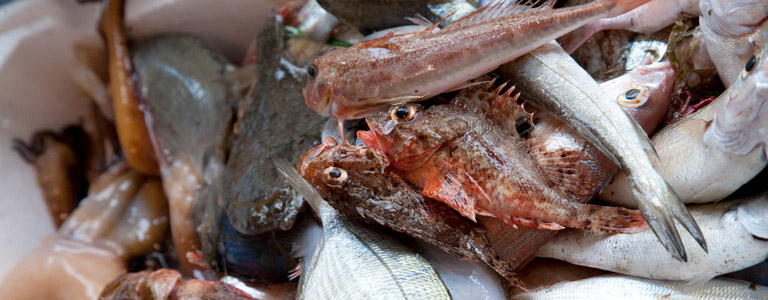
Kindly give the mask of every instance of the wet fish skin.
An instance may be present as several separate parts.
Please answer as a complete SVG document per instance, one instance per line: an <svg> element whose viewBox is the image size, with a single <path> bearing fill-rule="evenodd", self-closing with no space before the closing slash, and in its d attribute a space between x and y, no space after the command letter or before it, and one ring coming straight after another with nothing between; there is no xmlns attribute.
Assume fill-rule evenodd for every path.
<svg viewBox="0 0 768 300"><path fill-rule="evenodd" d="M652 138L652 142L659 155L659 161L654 164L685 203L707 203L723 199L758 174L768 163L765 153L765 137L760 137L761 122L766 122L763 112L768 95L760 91L768 71L762 61L767 55L756 53L757 61L750 74L742 76L730 87L710 104L685 118L662 129ZM626 175L619 173L613 181L599 197L614 204L631 207L636 205L629 196L629 189ZM715 117L721 114L725 117Z"/></svg>
<svg viewBox="0 0 768 300"><path fill-rule="evenodd" d="M487 120L486 115L475 112L453 101L447 105L437 105L423 110L418 105L394 106L394 111L404 107L414 110L413 119L404 121L396 121L394 113L383 112L367 119L371 132L358 132L358 136L368 145L385 153L392 161L394 167L404 172L404 177L413 184L422 189L422 194L446 203L466 217L474 220L476 215L494 216L512 226L520 225L536 228L555 230L567 227L603 231L631 233L645 229L646 224L637 212L617 208L582 204L570 201L559 191L543 183L548 181L539 167L520 144L520 140L514 138ZM514 99L508 97L500 100L514 104ZM386 128L393 120L397 124L391 128Z"/></svg>
<svg viewBox="0 0 768 300"><path fill-rule="evenodd" d="M299 294L297 299L451 299L450 294L434 270L425 259L416 253L409 247L376 228L369 228L342 215L324 201L312 185L302 178L295 169L284 160L275 162L278 171L306 200L322 221L323 229L323 237L311 258L306 258L299 285Z"/></svg>
<svg viewBox="0 0 768 300"><path fill-rule="evenodd" d="M523 12L511 14L517 9L522 10L509 0L492 3L475 11L471 16L456 22L436 32L428 31L391 41L388 37L329 52L313 60L308 67L310 79L303 91L305 102L320 115L332 115L340 123L345 120L366 117L392 104L425 99L463 85L469 80L486 73L502 64L538 47L547 42L598 17L618 14L636 7L648 0L601 0L575 7L553 10L549 9L550 0L540 9L527 9ZM495 13L502 16L490 19Z"/></svg>
<svg viewBox="0 0 768 300"><path fill-rule="evenodd" d="M706 250L706 242L703 235L688 211L670 186L654 168L647 153L653 153L653 149L647 136L636 122L623 112L615 102L604 95L596 82L556 43L549 43L517 60L502 66L496 71L511 80L538 105L562 119L610 157L614 159L629 176L632 194L650 227L657 235L660 241L676 258L686 261L686 252L676 228L673 220L680 222L688 232L692 234L700 246Z"/></svg>
<svg viewBox="0 0 768 300"><path fill-rule="evenodd" d="M605 82L600 83L600 87L618 102L622 109L638 122L646 133L651 136L667 114L674 88L675 71L669 62L660 62L651 64L644 64L621 76ZM632 100L626 97L634 88L638 91L637 96L629 96Z"/></svg>
<svg viewBox="0 0 768 300"><path fill-rule="evenodd" d="M448 206L432 199L425 199L397 174L386 168L390 162L385 156L372 148L339 144L333 138L328 138L324 143L305 154L299 166L299 174L313 185L324 199L336 209L354 219L380 225L412 236L437 246L447 252L465 259L485 262L508 280L516 281L512 266L507 262L499 260L496 254L490 247L482 230L468 219L462 217ZM324 175L324 170L333 167L345 171L347 179L341 184L337 184Z"/></svg>
<svg viewBox="0 0 768 300"><path fill-rule="evenodd" d="M619 299L662 299L666 298L675 299L760 299L768 297L768 288L763 286L754 286L746 282L723 279L716 279L697 285L690 285L684 282L665 281L637 278L624 275L605 275L577 281L558 284L549 288L530 293L515 295L512 299Z"/></svg>
<svg viewBox="0 0 768 300"><path fill-rule="evenodd" d="M692 207L691 212L707 237L710 247L709 254L697 248L689 252L689 261L684 263L671 258L662 246L653 242L654 236L648 232L631 235L615 235L611 236L574 231L565 231L554 237L537 252L537 256L560 259L572 263L629 275L655 279L703 282L716 276L746 268L766 260L768 256L768 241L759 239L754 235L768 230L768 221L755 218L740 211L746 209L755 214L763 214L768 208L768 193L740 200ZM686 235L685 242L691 244L694 240Z"/></svg>
<svg viewBox="0 0 768 300"><path fill-rule="evenodd" d="M725 87L728 87L737 80L745 63L752 53L761 45L768 43L768 33L765 20L768 19L768 3L760 0L738 0L734 1L714 0L700 0L699 4L701 13L699 19L700 27L702 31L706 48L717 68L720 77Z"/></svg>
<svg viewBox="0 0 768 300"><path fill-rule="evenodd" d="M322 142L319 132L325 120L301 103L300 87L304 85L304 77L294 78L281 63L285 48L282 24L276 14L270 14L258 39L258 82L248 102L243 119L240 124L239 136L232 140L230 154L225 167L222 194L223 203L214 203L219 208L224 209L232 224L241 233L255 235L278 229L285 230L290 229L297 217L303 202L297 193L289 188L275 171L271 160L278 158L298 159L302 153Z"/></svg>

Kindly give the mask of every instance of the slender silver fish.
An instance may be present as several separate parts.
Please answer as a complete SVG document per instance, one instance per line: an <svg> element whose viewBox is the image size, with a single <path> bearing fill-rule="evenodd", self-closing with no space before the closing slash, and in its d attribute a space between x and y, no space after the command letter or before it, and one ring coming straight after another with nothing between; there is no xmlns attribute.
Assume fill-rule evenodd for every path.
<svg viewBox="0 0 768 300"><path fill-rule="evenodd" d="M566 299L570 300L583 299L593 300L606 299L679 299L731 299L735 300L748 299L768 299L768 287L754 285L747 282L725 279L716 279L696 285L691 285L685 282L665 281L638 278L624 275L605 275L577 281L562 283L534 292L515 295L512 299Z"/></svg>
<svg viewBox="0 0 768 300"><path fill-rule="evenodd" d="M299 285L299 299L451 299L449 292L431 265L412 249L380 231L363 226L340 214L324 201L316 191L285 161L276 162L278 170L304 198L318 215L323 223L323 238L311 258L305 262Z"/></svg>
<svg viewBox="0 0 768 300"><path fill-rule="evenodd" d="M762 63L766 56L766 50L752 55L751 63L746 63L738 80L709 105L685 118L662 129L653 137L652 142L659 156L655 166L685 203L705 203L721 200L736 190L755 176L768 164L765 151L766 135L765 130L768 119L768 84L768 64ZM604 200L619 205L631 207L636 205L629 195L629 184L625 174L619 173L599 197Z"/></svg>
<svg viewBox="0 0 768 300"><path fill-rule="evenodd" d="M698 206L691 209L693 216L701 226L709 242L710 250L708 254L699 249L694 249L689 252L689 261L685 263L672 259L660 245L653 242L654 236L648 232L629 235L620 234L616 235L595 234L583 231L562 231L536 252L538 256L560 259L575 264L636 276L655 279L703 282L719 275L740 270L765 261L768 256L768 243L765 239L768 235L768 194L762 194L741 200ZM687 236L684 241L689 244L694 241Z"/></svg>
<svg viewBox="0 0 768 300"><path fill-rule="evenodd" d="M632 194L650 227L664 246L677 258L683 261L687 260L685 248L674 224L675 219L691 234L703 249L707 249L706 242L697 224L673 190L660 174L655 170L647 154L655 153L644 130L622 110L615 100L608 97L590 75L582 68L557 44L552 42L524 55L520 59L504 65L497 70L504 77L508 77L534 103L564 120L570 126L600 149L629 175Z"/></svg>

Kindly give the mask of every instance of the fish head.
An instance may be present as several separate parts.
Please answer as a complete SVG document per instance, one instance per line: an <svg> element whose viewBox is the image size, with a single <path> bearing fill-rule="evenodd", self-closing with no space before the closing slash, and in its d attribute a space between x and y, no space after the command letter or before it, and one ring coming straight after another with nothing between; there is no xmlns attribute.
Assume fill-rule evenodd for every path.
<svg viewBox="0 0 768 300"><path fill-rule="evenodd" d="M675 72L670 63L666 62L651 63L648 60L647 64L641 65L629 72L617 78L601 84L605 92L612 96L623 109L642 125L646 132L650 135L666 115L672 96Z"/></svg>
<svg viewBox="0 0 768 300"><path fill-rule="evenodd" d="M728 90L728 100L725 108L719 112L717 116L718 124L721 128L746 129L744 126L751 124L758 118L768 118L768 115L764 116L760 115L767 113L763 108L768 100L768 65L765 61L768 57L768 49L764 48L768 45L765 45L748 58L737 80ZM753 128L757 130L761 128Z"/></svg>
<svg viewBox="0 0 768 300"><path fill-rule="evenodd" d="M339 77L336 66L333 62L339 49L335 49L323 55L313 58L306 67L306 71L308 76L307 84L302 90L305 102L309 107L322 116L326 116L330 115L334 106L333 102L335 98L333 85L334 79Z"/></svg>
<svg viewBox="0 0 768 300"><path fill-rule="evenodd" d="M394 168L401 170L410 171L422 165L440 146L466 132L467 126L465 122L446 105L437 105L425 110L420 104L402 104L393 106L388 109L365 119L370 131L358 131L358 136L367 146L377 149L389 157Z"/></svg>
<svg viewBox="0 0 768 300"><path fill-rule="evenodd" d="M768 2L761 0L735 0L731 1L715 0L702 0L700 3L700 9L703 22L711 30L717 34L725 36L737 36L753 32L761 24L768 18Z"/></svg>
<svg viewBox="0 0 768 300"><path fill-rule="evenodd" d="M354 205L349 201L358 200L379 199L388 195L394 193L388 172L386 169L389 164L388 159L380 152L372 148L337 143L333 138L327 138L324 143L310 150L303 156L299 165L299 174L315 188L325 200L335 206L340 205Z"/></svg>

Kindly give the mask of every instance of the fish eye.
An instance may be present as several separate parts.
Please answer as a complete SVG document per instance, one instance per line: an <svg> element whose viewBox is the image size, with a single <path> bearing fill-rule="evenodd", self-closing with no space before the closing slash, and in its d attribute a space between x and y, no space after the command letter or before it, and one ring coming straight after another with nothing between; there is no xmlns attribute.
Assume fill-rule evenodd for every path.
<svg viewBox="0 0 768 300"><path fill-rule="evenodd" d="M415 107L411 105L401 105L391 108L390 115L391 119L400 122L406 122L410 121L415 117L416 111Z"/></svg>
<svg viewBox="0 0 768 300"><path fill-rule="evenodd" d="M309 64L307 68L307 72L308 76L312 79L316 79L315 78L317 74L317 67L313 64Z"/></svg>
<svg viewBox="0 0 768 300"><path fill-rule="evenodd" d="M324 170L324 177L327 182L334 184L341 184L345 182L347 178L347 173L345 170L335 167L329 167Z"/></svg>
<svg viewBox="0 0 768 300"><path fill-rule="evenodd" d="M617 100L618 104L624 107L635 108L640 106L644 104L648 99L650 95L650 90L646 87L641 86L637 87L633 87L620 95Z"/></svg>
<svg viewBox="0 0 768 300"><path fill-rule="evenodd" d="M755 65L757 59L755 55L752 55L747 61L745 65L745 70L747 73L751 72Z"/></svg>

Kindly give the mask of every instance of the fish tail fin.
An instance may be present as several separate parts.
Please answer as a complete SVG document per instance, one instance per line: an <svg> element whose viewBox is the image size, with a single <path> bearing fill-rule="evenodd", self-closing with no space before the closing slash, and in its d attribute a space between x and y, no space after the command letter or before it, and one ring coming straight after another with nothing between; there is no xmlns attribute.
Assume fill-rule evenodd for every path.
<svg viewBox="0 0 768 300"><path fill-rule="evenodd" d="M687 261L687 257L683 242L673 220L677 220L686 229L702 248L707 252L707 245L702 232L688 210L671 187L664 181L665 187L658 196L644 196L652 194L647 194L640 190L636 186L632 186L632 193L637 202L639 208L654 233L665 248L678 260L685 262Z"/></svg>
<svg viewBox="0 0 768 300"><path fill-rule="evenodd" d="M577 220L579 228L594 231L616 233L636 233L646 230L648 226L641 212L636 210L618 207L594 205L590 204L580 204L578 210Z"/></svg>

